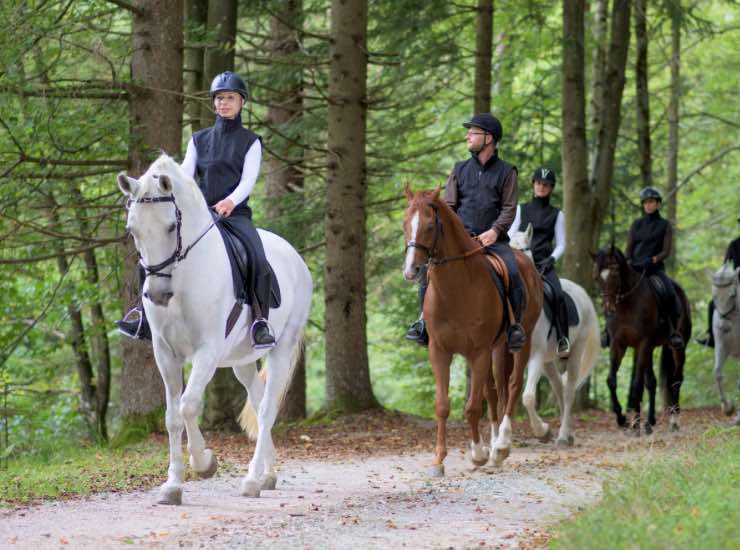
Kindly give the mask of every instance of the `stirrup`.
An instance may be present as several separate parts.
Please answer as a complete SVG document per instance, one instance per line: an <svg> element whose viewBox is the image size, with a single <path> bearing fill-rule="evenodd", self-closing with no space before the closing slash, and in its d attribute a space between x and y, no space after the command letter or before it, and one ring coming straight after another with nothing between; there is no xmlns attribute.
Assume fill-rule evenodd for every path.
<svg viewBox="0 0 740 550"><path fill-rule="evenodd" d="M151 340L151 334L143 309L139 307L134 307L126 313L123 319L116 321L116 325L120 333L130 338L137 339ZM130 320L129 319L134 313L138 314L138 319Z"/></svg>
<svg viewBox="0 0 740 550"><path fill-rule="evenodd" d="M273 348L276 344L276 340L273 334L272 328L267 319L260 317L253 321L250 327L250 336L253 349L268 349ZM267 331L267 335L271 341L269 341L258 343L255 339L255 333L258 324L263 324Z"/></svg>
<svg viewBox="0 0 740 550"><path fill-rule="evenodd" d="M570 343L568 337L564 336L558 340L557 344L558 348L557 350L557 354L559 358L567 358L569 355L571 350Z"/></svg>
<svg viewBox="0 0 740 550"><path fill-rule="evenodd" d="M527 340L526 332L519 322L511 326L510 326L507 332L507 342L508 348L511 353L519 352L524 346Z"/></svg>
<svg viewBox="0 0 740 550"><path fill-rule="evenodd" d="M419 318L419 319L415 321L407 331L405 335L406 339L417 343L422 346L428 345L428 334L426 329L426 325L423 318Z"/></svg>

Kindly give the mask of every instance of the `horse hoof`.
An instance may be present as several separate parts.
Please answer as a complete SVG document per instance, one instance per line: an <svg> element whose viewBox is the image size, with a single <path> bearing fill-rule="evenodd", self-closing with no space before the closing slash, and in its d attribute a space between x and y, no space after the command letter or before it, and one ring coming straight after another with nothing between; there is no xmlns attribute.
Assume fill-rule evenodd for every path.
<svg viewBox="0 0 740 550"><path fill-rule="evenodd" d="M552 438L552 434L549 425L546 425L546 429L544 434L540 436L537 436L537 438L540 442L544 443L548 443L551 439Z"/></svg>
<svg viewBox="0 0 740 550"><path fill-rule="evenodd" d="M559 448L566 448L573 447L574 445L574 438L571 434L566 438L558 438L556 441L556 446Z"/></svg>
<svg viewBox="0 0 740 550"><path fill-rule="evenodd" d="M723 402L722 405L722 409L723 413L727 416L731 416L734 414L735 410L735 404L730 401L728 402Z"/></svg>
<svg viewBox="0 0 740 550"><path fill-rule="evenodd" d="M673 432L678 432L680 428L679 427L678 423L671 423L670 426L670 431Z"/></svg>
<svg viewBox="0 0 740 550"><path fill-rule="evenodd" d="M197 476L202 479L206 479L211 478L215 474L218 469L218 463L216 458L210 450L206 450L205 453L210 454L210 461L208 467L204 470L198 471L194 466L194 460L191 454L190 460L190 464L194 471Z"/></svg>
<svg viewBox="0 0 740 550"><path fill-rule="evenodd" d="M439 478L444 477L445 473L444 466L443 464L434 464L428 468L428 474L430 477Z"/></svg>
<svg viewBox="0 0 740 550"><path fill-rule="evenodd" d="M180 487L168 486L166 485L161 487L158 496L157 500L157 504L168 505L182 505L182 488Z"/></svg>
<svg viewBox="0 0 740 550"><path fill-rule="evenodd" d="M488 449L485 445L477 445L471 441L470 446L470 459L474 466L479 467L483 466L487 463L489 459L490 453Z"/></svg>
<svg viewBox="0 0 740 550"><path fill-rule="evenodd" d="M262 483L261 490L275 490L277 482L277 475L273 473L274 474L268 474L264 479Z"/></svg>
<svg viewBox="0 0 740 550"><path fill-rule="evenodd" d="M645 433L647 435L651 435L653 431L653 429L650 423L648 423L650 422L646 423L644 427Z"/></svg>
<svg viewBox="0 0 740 550"><path fill-rule="evenodd" d="M256 498L260 496L261 489L261 485L258 481L254 480L243 480L241 487L241 495L252 498Z"/></svg>
<svg viewBox="0 0 740 550"><path fill-rule="evenodd" d="M510 448L496 448L494 451L494 462L496 466L500 466L508 457L510 453Z"/></svg>
<svg viewBox="0 0 740 550"><path fill-rule="evenodd" d="M625 416L621 414L617 415L617 422L618 426L625 428L627 425L627 420L626 416Z"/></svg>

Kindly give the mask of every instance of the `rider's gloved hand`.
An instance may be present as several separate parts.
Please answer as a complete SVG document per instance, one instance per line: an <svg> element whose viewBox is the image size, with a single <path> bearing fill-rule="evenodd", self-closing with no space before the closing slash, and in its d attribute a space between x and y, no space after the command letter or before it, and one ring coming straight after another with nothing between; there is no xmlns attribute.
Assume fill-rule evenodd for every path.
<svg viewBox="0 0 740 550"><path fill-rule="evenodd" d="M548 271L554 266L555 262L555 257L549 256L540 262L537 266L538 270L542 273L546 273Z"/></svg>

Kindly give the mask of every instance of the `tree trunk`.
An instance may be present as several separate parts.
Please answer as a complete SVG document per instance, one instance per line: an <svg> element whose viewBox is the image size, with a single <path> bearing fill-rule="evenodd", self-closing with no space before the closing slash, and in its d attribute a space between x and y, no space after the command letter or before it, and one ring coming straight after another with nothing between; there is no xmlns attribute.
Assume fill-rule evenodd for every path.
<svg viewBox="0 0 740 550"><path fill-rule="evenodd" d="M295 29L302 28L303 0L289 0L281 4L277 12L272 16L271 29L270 55L279 74L267 113L267 125L276 131L269 137L269 150L275 153L267 158L266 189L269 204L267 220L275 224L284 213L285 198L293 193L288 207L294 211L302 209L302 195L304 183L303 170L303 150L299 143L303 109L303 72L300 66L290 63L300 50L299 34ZM289 386L278 417L285 420L306 418L306 387L305 354L302 350L294 371L294 376ZM305 243L303 228L298 224L283 224L282 233L297 248L301 248Z"/></svg>
<svg viewBox="0 0 740 550"><path fill-rule="evenodd" d="M234 71L234 45L236 40L237 0L210 0L208 7L207 24L209 37L215 36L215 43L209 43L205 53L204 68L204 88L209 87L212 80L217 74L229 70ZM244 390L230 368L217 369L206 390L204 398L203 427L207 429L235 431L240 431L237 419L245 399ZM211 101L202 107L201 126L206 127L214 123L215 117Z"/></svg>
<svg viewBox="0 0 740 550"><path fill-rule="evenodd" d="M668 110L669 140L667 158L666 203L666 217L675 227L676 221L678 166L679 134L679 103L681 91L680 72L681 24L681 7L679 1L671 10L671 59L670 66L671 70L670 99ZM675 247L670 259L676 256ZM674 248L677 240L674 237ZM674 263L669 260L670 264Z"/></svg>
<svg viewBox="0 0 740 550"><path fill-rule="evenodd" d="M477 17L476 49L474 113L491 112L491 90L492 56L493 25L494 7L493 0L478 0Z"/></svg>
<svg viewBox="0 0 740 550"><path fill-rule="evenodd" d="M210 0L208 3L207 24L209 43L206 49L204 59L204 88L209 88L212 80L216 75L224 71L234 71L234 49L236 38L237 12L237 0ZM207 127L213 125L215 118L213 106L209 100L207 105L203 104L201 111L201 127Z"/></svg>
<svg viewBox="0 0 740 550"><path fill-rule="evenodd" d="M332 0L330 34L331 38L327 145L329 150L325 225L326 239L325 288L326 384L327 407L347 413L377 406L370 382L367 347L365 302L366 296L365 262L367 234L366 229L366 203L367 189L365 148L366 144L367 0Z"/></svg>
<svg viewBox="0 0 740 550"><path fill-rule="evenodd" d="M182 0L161 0L153 3L140 0L135 4L143 11L133 15L131 78L138 85L130 100L131 127L130 160L130 172L135 176L141 175L160 149L179 156L181 145L183 104L181 99L182 87L183 10ZM164 386L155 364L150 342L124 338L122 345L121 399L122 429L116 438L118 443L123 443L133 437L144 435L160 421L164 400ZM133 244L130 240L126 247L125 281L122 296L122 302L125 308L140 299L137 262Z"/></svg>
<svg viewBox="0 0 740 550"><path fill-rule="evenodd" d="M637 137L638 141L640 170L643 186L653 186L652 169L650 124L648 81L648 45L647 22L647 0L635 0L635 25L636 47L636 61L635 65L637 117Z"/></svg>
<svg viewBox="0 0 740 550"><path fill-rule="evenodd" d="M590 125L589 156L588 168L593 173L599 134L602 124L602 117L604 101L604 86L606 63L606 49L608 13L608 0L596 0L596 7L593 14L592 25L592 33L594 46L592 56L591 108Z"/></svg>
<svg viewBox="0 0 740 550"><path fill-rule="evenodd" d="M184 0L184 20L186 27L184 58L184 73L183 78L184 92L187 98L185 106L187 120L193 133L202 128L201 117L202 101L198 98L206 89L209 83L204 81L204 31L207 24L208 0Z"/></svg>

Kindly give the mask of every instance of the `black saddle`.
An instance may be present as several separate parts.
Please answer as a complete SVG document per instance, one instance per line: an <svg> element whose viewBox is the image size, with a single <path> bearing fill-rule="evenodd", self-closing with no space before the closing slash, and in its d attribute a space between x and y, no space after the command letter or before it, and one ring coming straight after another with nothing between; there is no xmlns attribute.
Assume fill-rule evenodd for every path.
<svg viewBox="0 0 740 550"><path fill-rule="evenodd" d="M234 234L227 230L225 226L218 224L229 258L230 264L232 268L232 278L236 297L245 296L245 302L251 306L253 292L243 292L251 278L249 270L254 267L247 265L247 252L245 247L241 240ZM270 308L276 308L280 306L281 300L281 295L277 278L269 262L268 264L271 276Z"/></svg>
<svg viewBox="0 0 740 550"><path fill-rule="evenodd" d="M542 278L543 284L544 296L543 307L545 311L546 317L551 324L553 323L555 310L555 291L547 279ZM562 293L566 306L568 322L568 326L576 326L579 322L579 315L574 300L564 289Z"/></svg>

